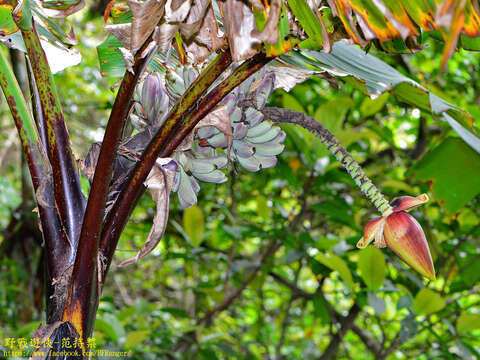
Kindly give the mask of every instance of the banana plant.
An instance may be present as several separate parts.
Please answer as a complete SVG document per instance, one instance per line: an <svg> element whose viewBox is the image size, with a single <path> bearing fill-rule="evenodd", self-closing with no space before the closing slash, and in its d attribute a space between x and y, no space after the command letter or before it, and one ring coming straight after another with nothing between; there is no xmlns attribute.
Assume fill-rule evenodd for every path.
<svg viewBox="0 0 480 360"><path fill-rule="evenodd" d="M268 1L216 0L169 1L161 0L111 1L105 15L107 38L97 49L103 76L121 79L102 141L93 145L80 167L91 183L87 200L81 193L80 177L51 67L55 60L47 51L52 44L71 55L75 37L57 25L58 18L65 18L83 7L84 1L10 0L0 7L0 40L6 45L25 51L32 77L31 87L40 105L31 110L21 91L2 49L0 53L0 83L10 108L28 163L34 187L47 258L46 324L36 331L45 358L49 358L49 342L59 352L67 338L74 346L65 358L86 358L100 296L122 230L143 192L148 189L156 203L157 210L150 234L136 256L121 263L125 266L148 254L160 241L167 225L170 194L176 192L183 208L196 204L201 181L221 184L227 180L224 169L231 166L254 172L274 166L284 147L285 133L271 122L297 124L314 133L343 165L364 193L383 216L368 223L358 247L364 247L374 238L376 247L388 246L414 269L432 280L436 275L423 231L407 210L424 202L426 197L402 199L389 204L335 137L317 122L298 113L265 107L270 93L280 87L287 89L317 73L327 71L336 76L353 75L372 96L388 90L408 102L422 101L422 97L411 97L400 84L412 85L429 99L422 106L444 117L477 152L480 148L470 116L389 69L378 73L378 64L385 64L371 55L365 63L359 64L362 52L354 44L390 53L421 51L423 39L429 36L444 40L443 68L454 49L480 50L480 13L476 1L342 1L272 0Z"/></svg>

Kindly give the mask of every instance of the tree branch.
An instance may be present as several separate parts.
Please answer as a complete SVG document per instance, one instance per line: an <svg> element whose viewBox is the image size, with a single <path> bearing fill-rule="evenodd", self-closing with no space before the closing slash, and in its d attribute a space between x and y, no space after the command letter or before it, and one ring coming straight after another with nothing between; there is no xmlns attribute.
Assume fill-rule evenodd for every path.
<svg viewBox="0 0 480 360"><path fill-rule="evenodd" d="M255 278L258 272L267 259L273 256L277 250L281 247L281 244L277 242L272 242L267 248L264 252L259 261L259 265L255 267L247 277L247 279L243 282L241 286L237 288L220 303L207 312L204 316L197 321L198 325L206 322L210 322L212 317L216 314L225 310L238 298L242 295L243 292L246 288Z"/></svg>
<svg viewBox="0 0 480 360"><path fill-rule="evenodd" d="M291 295L287 304L285 311L284 319L283 319L281 327L281 335L278 343L276 349L276 354L275 359L279 360L283 358L281 352L285 339L286 331L289 324L289 316L290 310L292 305L295 300L294 294L292 289ZM294 284L296 285L298 281L299 275L302 268L302 259L300 259L298 268L295 274Z"/></svg>
<svg viewBox="0 0 480 360"><path fill-rule="evenodd" d="M352 331L357 335L367 348L375 357L375 359L383 359L383 350L381 345L376 339L372 337L370 333L365 330L361 329L358 325L354 324L353 324L351 328Z"/></svg>
<svg viewBox="0 0 480 360"><path fill-rule="evenodd" d="M316 294L307 292L300 288L295 283L288 280L282 277L276 273L272 271L268 273L272 278L281 284L287 287L291 290L291 293L294 298L303 298L308 300L312 300Z"/></svg>
<svg viewBox="0 0 480 360"><path fill-rule="evenodd" d="M384 354L381 344L366 331L362 329L352 321L347 327L352 330L372 353L376 359L383 359L397 347L388 352L388 350ZM277 282L289 288L292 292L292 296L299 298L303 298L307 300L312 300L316 296L323 296L319 286L319 291L312 293L306 291L300 288L293 282L286 279L274 272L269 272L269 275ZM347 318L337 312L331 305L327 303L328 308L333 318L335 318L342 326L348 322ZM337 342L337 346L341 343ZM351 310L355 309L352 306ZM333 348L328 351L333 351ZM324 353L322 356L326 356Z"/></svg>
<svg viewBox="0 0 480 360"><path fill-rule="evenodd" d="M340 326L337 332L332 336L329 344L323 354L319 358L319 360L326 360L335 358L339 347L344 337L348 331L352 328L353 324L361 309L356 302L350 309L347 316L341 316L336 318L339 322Z"/></svg>
<svg viewBox="0 0 480 360"><path fill-rule="evenodd" d="M235 300L239 298L250 283L254 280L256 275L261 268L264 262L269 258L273 258L276 252L281 248L282 244L278 242L272 242L261 257L259 265L254 269L252 271L242 285L236 289L233 293L228 296L219 304L215 306L201 318L197 320L197 324L202 324L210 322L214 315L227 309ZM303 187L305 190L301 197L302 206L300 211L288 225L289 230L295 229L301 222L306 213L307 205L307 190L311 189L311 185L315 178L313 173L311 173L307 180L308 186ZM195 339L195 331L191 331L180 337L176 344L172 347L172 351L177 352L193 343L192 339ZM294 301L297 297L297 292L295 284L293 284L291 289L296 289L291 293ZM302 293L310 295L309 293L304 292ZM311 294L312 298L316 294ZM278 278L283 279L279 275ZM288 279L284 281L288 283ZM270 274L274 274L272 271Z"/></svg>

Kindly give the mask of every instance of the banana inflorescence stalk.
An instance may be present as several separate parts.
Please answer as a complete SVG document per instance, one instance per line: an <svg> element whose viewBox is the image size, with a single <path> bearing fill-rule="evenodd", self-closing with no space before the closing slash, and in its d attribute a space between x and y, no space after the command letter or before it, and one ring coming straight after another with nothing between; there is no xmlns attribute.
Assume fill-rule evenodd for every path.
<svg viewBox="0 0 480 360"><path fill-rule="evenodd" d="M303 127L318 137L327 148L343 166L363 193L381 213L384 217L392 213L393 209L380 191L366 175L359 164L354 160L352 156L342 145L329 130L313 118L299 112L293 110L270 107L264 109L263 113L272 121L280 123L292 123Z"/></svg>

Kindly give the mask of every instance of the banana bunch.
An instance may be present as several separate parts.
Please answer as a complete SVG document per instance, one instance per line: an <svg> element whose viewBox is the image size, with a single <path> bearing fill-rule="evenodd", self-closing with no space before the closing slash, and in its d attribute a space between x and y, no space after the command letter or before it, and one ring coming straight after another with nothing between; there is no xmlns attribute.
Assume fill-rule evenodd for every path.
<svg viewBox="0 0 480 360"><path fill-rule="evenodd" d="M178 197L182 208L187 208L197 203L197 193L201 189L196 179L202 181L220 184L226 182L227 178L223 172L218 169L224 168L227 164L227 158L223 155L217 152L213 148L199 147L194 149L185 151L175 152L174 158L178 166L172 191L178 192Z"/></svg>
<svg viewBox="0 0 480 360"><path fill-rule="evenodd" d="M159 129L166 119L169 109L169 98L165 86L164 80L160 74L156 72L149 74L136 88L134 94L134 109L130 116L131 122L135 129L142 131L146 129L149 129L151 133Z"/></svg>
<svg viewBox="0 0 480 360"><path fill-rule="evenodd" d="M190 84L195 80L198 75L198 71L189 66L177 67L174 71L168 71L166 74L166 88L171 98L175 100L182 96Z"/></svg>
<svg viewBox="0 0 480 360"><path fill-rule="evenodd" d="M237 162L248 171L254 172L275 166L277 161L276 155L280 154L284 148L283 142L286 134L278 127L272 125L269 121L264 121L264 117L261 111L264 107L274 86L274 74L265 75L261 73L255 77L251 77L234 91L224 98L222 102L227 107L234 136L230 152L231 159ZM214 127L210 126L198 129L197 136L200 144L204 146L208 145L215 148L226 148L228 143L226 136Z"/></svg>
<svg viewBox="0 0 480 360"><path fill-rule="evenodd" d="M236 161L247 170L254 172L275 166L277 162L276 156L284 150L285 133L279 128L264 120L263 109L274 86L274 75L261 72L245 81L236 89L226 96L220 104L226 107L228 115L225 119L232 126L233 140L212 125L198 128L192 149L174 152L173 158L178 166L176 172L172 191L177 192L181 207L186 208L197 203L197 194L201 188L197 180L219 184L227 181L227 176L220 170L228 165L228 158L216 149L223 149L232 161ZM137 88L134 97L136 101L131 117L132 124L140 132L130 139L131 144L140 142L145 145L163 123L169 110L169 105L181 96L199 74L193 67L179 67L174 71L170 71L163 77L157 73L150 74ZM138 141L133 141L135 137L139 137Z"/></svg>

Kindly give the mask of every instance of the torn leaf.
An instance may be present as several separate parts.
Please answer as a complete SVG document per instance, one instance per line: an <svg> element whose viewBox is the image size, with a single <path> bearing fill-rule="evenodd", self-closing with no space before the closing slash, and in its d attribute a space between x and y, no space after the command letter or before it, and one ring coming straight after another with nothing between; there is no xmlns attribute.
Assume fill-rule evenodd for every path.
<svg viewBox="0 0 480 360"><path fill-rule="evenodd" d="M276 63L272 64L267 64L267 72L275 74L275 81L274 88L276 89L281 88L288 92L289 91L298 84L305 81L315 74L315 71L303 69L302 68Z"/></svg>

